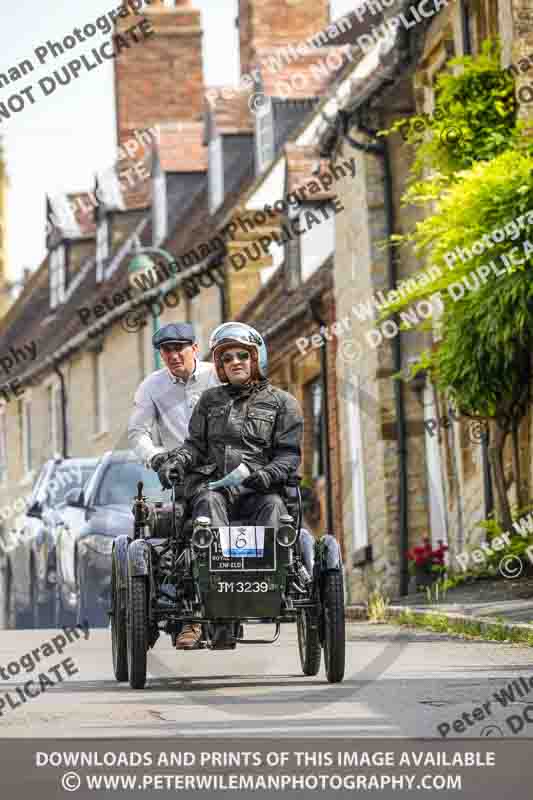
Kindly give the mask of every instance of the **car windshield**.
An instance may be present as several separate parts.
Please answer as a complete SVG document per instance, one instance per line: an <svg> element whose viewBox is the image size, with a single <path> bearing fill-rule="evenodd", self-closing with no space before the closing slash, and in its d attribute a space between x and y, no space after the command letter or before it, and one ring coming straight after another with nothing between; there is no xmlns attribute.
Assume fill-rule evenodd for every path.
<svg viewBox="0 0 533 800"><path fill-rule="evenodd" d="M63 502L67 492L75 488L81 489L90 477L94 471L95 465L81 465L69 466L65 465L60 467L55 471L48 490L48 501L50 505L57 505Z"/></svg>
<svg viewBox="0 0 533 800"><path fill-rule="evenodd" d="M95 502L96 506L115 504L131 505L137 492L137 485L139 481L143 482L143 494L152 500L161 500L166 502L170 501L170 492L162 489L158 476L155 472L135 462L115 462L109 464L105 472L96 495Z"/></svg>

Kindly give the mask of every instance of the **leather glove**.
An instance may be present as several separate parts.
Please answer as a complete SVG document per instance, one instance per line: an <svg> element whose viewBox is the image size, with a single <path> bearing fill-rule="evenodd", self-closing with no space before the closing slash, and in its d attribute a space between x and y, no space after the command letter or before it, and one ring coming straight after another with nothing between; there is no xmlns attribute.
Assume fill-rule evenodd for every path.
<svg viewBox="0 0 533 800"><path fill-rule="evenodd" d="M150 465L151 469L158 473L164 463L168 460L169 456L169 452L164 452L162 453L158 453L152 457L150 461Z"/></svg>
<svg viewBox="0 0 533 800"><path fill-rule="evenodd" d="M258 470L245 479L242 484L245 487L260 492L267 492L270 488L272 484L272 479L269 473L264 470Z"/></svg>
<svg viewBox="0 0 533 800"><path fill-rule="evenodd" d="M164 489L171 489L175 483L183 483L185 475L185 468L182 459L177 456L168 458L163 465L158 471L158 476Z"/></svg>

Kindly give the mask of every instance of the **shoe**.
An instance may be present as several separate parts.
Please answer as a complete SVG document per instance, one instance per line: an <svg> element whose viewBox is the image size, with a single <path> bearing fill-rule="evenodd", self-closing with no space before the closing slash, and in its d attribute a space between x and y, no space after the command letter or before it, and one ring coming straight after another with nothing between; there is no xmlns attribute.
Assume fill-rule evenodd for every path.
<svg viewBox="0 0 533 800"><path fill-rule="evenodd" d="M181 633L177 637L175 646L177 650L190 650L197 649L200 644L202 632L201 624L189 624L183 626Z"/></svg>

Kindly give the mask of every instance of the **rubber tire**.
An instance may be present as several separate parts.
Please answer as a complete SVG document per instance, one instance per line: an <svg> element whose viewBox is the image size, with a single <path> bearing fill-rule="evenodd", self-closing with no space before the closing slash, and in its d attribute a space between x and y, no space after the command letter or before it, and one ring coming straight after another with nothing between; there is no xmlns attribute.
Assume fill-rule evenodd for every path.
<svg viewBox="0 0 533 800"><path fill-rule="evenodd" d="M113 550L111 573L111 605L112 609L111 624L112 653L113 667L116 681L123 682L128 680L128 654L127 631L127 623L125 610L120 610L120 591L118 585L116 554Z"/></svg>
<svg viewBox="0 0 533 800"><path fill-rule="evenodd" d="M142 575L129 578L127 606L127 647L129 682L132 689L143 689L146 683L148 638L148 591L147 578Z"/></svg>
<svg viewBox="0 0 533 800"><path fill-rule="evenodd" d="M318 674L321 664L321 648L318 624L312 632L309 626L309 619L310 615L308 611L304 610L297 614L297 627L299 654L303 674L307 676L314 676Z"/></svg>
<svg viewBox="0 0 533 800"><path fill-rule="evenodd" d="M343 681L345 669L345 617L343 587L343 578L341 570L334 570L325 574L323 578L323 589L322 593L323 613L324 656L327 679L331 684Z"/></svg>
<svg viewBox="0 0 533 800"><path fill-rule="evenodd" d="M62 602L59 584L56 584L54 595L54 626L56 629L63 628L75 628L77 621L77 617L76 612L67 610L65 610Z"/></svg>

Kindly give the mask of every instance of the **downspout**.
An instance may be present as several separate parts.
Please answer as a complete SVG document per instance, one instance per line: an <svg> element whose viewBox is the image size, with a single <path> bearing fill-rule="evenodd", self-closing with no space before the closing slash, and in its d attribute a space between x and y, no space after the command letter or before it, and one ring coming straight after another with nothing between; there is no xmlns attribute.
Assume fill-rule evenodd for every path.
<svg viewBox="0 0 533 800"><path fill-rule="evenodd" d="M322 443L323 456L325 465L327 526L327 533L335 537L332 489L332 479L330 449L329 401L328 392L328 360L327 345L321 348L320 355L320 373L323 401L323 407L324 421ZM320 299L317 297L311 300L309 304L314 322L321 328L327 328L326 324L320 315L319 308Z"/></svg>
<svg viewBox="0 0 533 800"><path fill-rule="evenodd" d="M483 435L481 444L482 452L483 485L484 487L484 504L485 518L489 518L494 510L494 499L490 463L488 455L488 440L486 435Z"/></svg>
<svg viewBox="0 0 533 800"><path fill-rule="evenodd" d="M397 445L399 458L399 480L398 499L399 503L400 573L400 596L408 594L409 578L407 552L408 548L408 499L407 442L404 391L403 381L397 379L393 379ZM389 241L395 229L391 165L389 148L386 142L380 141L367 144L356 141L348 132L352 115L342 114L344 137L352 147L366 153L371 153L382 158L386 236ZM398 269L396 248L388 246L388 290L394 290L397 286ZM391 342L394 372L399 373L402 368L402 356L401 337L399 333ZM359 129L372 138L376 138L376 132L361 125L359 111L356 114L356 124Z"/></svg>
<svg viewBox="0 0 533 800"><path fill-rule="evenodd" d="M67 398L65 381L64 376L56 362L54 362L54 372L58 375L60 383L61 391L62 424L62 456L64 459L68 458L68 439L67 416Z"/></svg>

